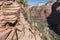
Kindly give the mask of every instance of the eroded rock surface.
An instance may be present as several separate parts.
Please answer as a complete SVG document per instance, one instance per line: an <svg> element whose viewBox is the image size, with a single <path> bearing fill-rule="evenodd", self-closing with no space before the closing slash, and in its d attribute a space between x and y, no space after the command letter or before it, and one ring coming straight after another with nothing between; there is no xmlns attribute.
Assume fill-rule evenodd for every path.
<svg viewBox="0 0 60 40"><path fill-rule="evenodd" d="M31 28L30 25L25 19L22 13L20 13L20 7L18 3L14 2L4 2L2 6L0 6L1 10L0 8L0 14L1 12L0 17L0 40L42 40L40 35L39 31L36 31ZM14 23L18 18L18 21L14 27L12 26L7 25L3 26L6 22L9 22ZM10 3L11 3L11 4L10 5Z"/></svg>

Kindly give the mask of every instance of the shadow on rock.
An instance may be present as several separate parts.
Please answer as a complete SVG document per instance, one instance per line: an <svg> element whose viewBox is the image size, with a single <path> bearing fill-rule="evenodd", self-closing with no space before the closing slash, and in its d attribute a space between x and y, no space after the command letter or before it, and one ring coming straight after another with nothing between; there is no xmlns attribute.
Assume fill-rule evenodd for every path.
<svg viewBox="0 0 60 40"><path fill-rule="evenodd" d="M60 35L60 14L59 10L60 12L59 5L60 7L60 2L56 2L52 5L52 9L51 7L52 11L51 14L47 17L48 27L52 30L57 34Z"/></svg>

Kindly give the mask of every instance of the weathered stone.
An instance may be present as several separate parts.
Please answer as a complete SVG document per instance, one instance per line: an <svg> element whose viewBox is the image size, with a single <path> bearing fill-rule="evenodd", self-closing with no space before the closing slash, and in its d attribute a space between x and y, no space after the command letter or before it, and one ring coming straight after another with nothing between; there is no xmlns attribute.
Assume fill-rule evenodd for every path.
<svg viewBox="0 0 60 40"><path fill-rule="evenodd" d="M1 24L0 29L0 40L43 40L39 37L41 36L36 33L35 34L35 29L33 33L33 31L30 26L30 25L25 19L22 13L20 13L20 8L19 4L15 3L17 2L12 2L11 6L10 4L6 2L4 3L3 4L1 8L2 12L1 10L0 18L1 16L0 22L0 26ZM3 26L6 22L10 22L13 23L17 20L18 18L18 20L17 24L13 27L14 26L8 26L10 25ZM5 5L5 3L9 5L10 6ZM35 35L36 35L36 36L35 37Z"/></svg>

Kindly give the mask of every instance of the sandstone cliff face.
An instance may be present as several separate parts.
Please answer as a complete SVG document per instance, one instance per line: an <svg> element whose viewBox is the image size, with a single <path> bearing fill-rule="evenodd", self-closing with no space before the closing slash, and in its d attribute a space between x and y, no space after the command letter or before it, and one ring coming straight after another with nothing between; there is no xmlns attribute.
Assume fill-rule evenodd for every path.
<svg viewBox="0 0 60 40"><path fill-rule="evenodd" d="M15 2L13 2L13 4L8 6L7 5L2 5L2 3L0 4L0 40L60 40L60 36L57 35L57 34L54 33L53 31L48 28L48 25L46 21L46 19L44 19L50 15L51 12L51 7L53 3L48 3L49 4L43 5L43 6L33 6L32 8L27 7L26 8L21 6L19 6L19 4ZM16 19L18 19L18 23L13 27L13 26L6 25L6 26L1 26L4 25L8 21L8 22L14 23L16 21ZM28 16L27 16L29 20L24 19L27 18L24 15L25 12L27 12ZM21 9L25 10L23 11L23 13ZM4 4L7 2L3 3ZM6 3L9 4L9 3ZM26 11L24 12L24 11ZM31 17L31 16L33 16ZM22 8L21 7L22 7ZM59 8L58 8L59 9ZM30 18L29 17L30 17ZM30 20L30 21L29 20ZM29 21L29 22L28 22ZM30 22L30 23L29 23Z"/></svg>
<svg viewBox="0 0 60 40"><path fill-rule="evenodd" d="M51 6L53 5L43 5L41 6L34 6L29 9L30 13L30 16L36 16L42 18L42 19L48 17L50 15L51 11Z"/></svg>
<svg viewBox="0 0 60 40"><path fill-rule="evenodd" d="M41 7L41 13L40 11L41 15L41 18L45 18L49 16L51 13L51 6L49 6L45 5L42 9Z"/></svg>
<svg viewBox="0 0 60 40"><path fill-rule="evenodd" d="M31 28L30 24L26 21L24 16L23 15L20 11L20 7L19 4L18 4L15 2L7 2L9 3L6 2L2 4L4 5L1 6L0 13L1 13L0 16L1 17L0 22L0 26L1 24L0 29L0 40L42 40L41 37L40 33L38 32L40 31L35 31L35 30ZM8 26L10 25L3 26L6 22L10 22L13 23L17 20L18 18L18 20L17 24L13 27L14 26ZM13 4L10 4L11 3Z"/></svg>
<svg viewBox="0 0 60 40"><path fill-rule="evenodd" d="M36 5L37 6L32 6L29 10L29 12L30 10L29 15L34 16L41 17L39 18L43 19L49 16L50 15L52 10L51 9L51 8L53 4L54 3L58 0L53 0L45 4L40 6Z"/></svg>

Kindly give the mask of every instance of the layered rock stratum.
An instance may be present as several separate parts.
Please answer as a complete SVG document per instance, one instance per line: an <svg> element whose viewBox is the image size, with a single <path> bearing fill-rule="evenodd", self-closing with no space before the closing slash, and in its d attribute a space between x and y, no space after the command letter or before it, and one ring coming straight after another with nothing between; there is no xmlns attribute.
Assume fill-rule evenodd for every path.
<svg viewBox="0 0 60 40"><path fill-rule="evenodd" d="M31 28L30 24L26 21L24 16L23 15L20 11L20 7L18 3L14 2L3 2L3 4L1 4L0 9L1 7L0 12L0 40L42 40L41 37L41 36L43 34L39 33L39 31L37 31ZM18 18L18 21L14 27L12 26L8 26L10 25L2 26L7 22L9 22L14 23Z"/></svg>

